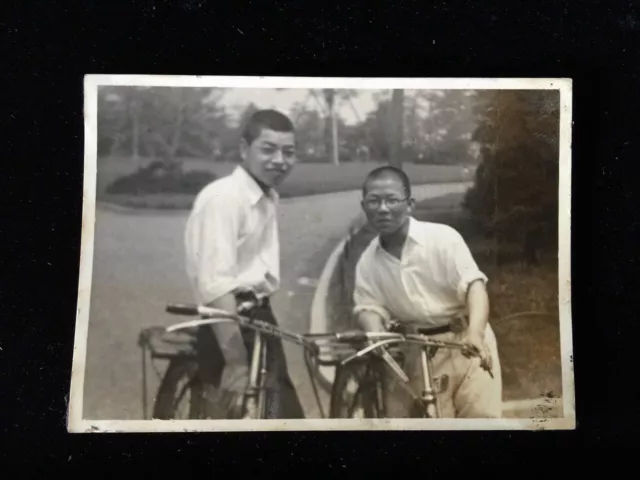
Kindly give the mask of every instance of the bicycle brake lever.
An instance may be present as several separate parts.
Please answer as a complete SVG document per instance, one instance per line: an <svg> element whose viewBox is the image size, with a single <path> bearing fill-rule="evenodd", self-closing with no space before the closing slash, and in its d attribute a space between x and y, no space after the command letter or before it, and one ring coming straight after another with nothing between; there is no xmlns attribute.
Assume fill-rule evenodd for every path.
<svg viewBox="0 0 640 480"><path fill-rule="evenodd" d="M356 358L365 354L371 351L375 351L381 348L381 350L380 354L382 358L398 376L403 379L403 381L408 383L410 381L407 375L389 353L386 349L379 346L369 345L368 347L342 361L341 363L345 364Z"/></svg>
<svg viewBox="0 0 640 480"><path fill-rule="evenodd" d="M407 375L389 353L386 349L382 348L381 356L386 363L395 371L397 375L401 377L404 382L408 382L410 381Z"/></svg>

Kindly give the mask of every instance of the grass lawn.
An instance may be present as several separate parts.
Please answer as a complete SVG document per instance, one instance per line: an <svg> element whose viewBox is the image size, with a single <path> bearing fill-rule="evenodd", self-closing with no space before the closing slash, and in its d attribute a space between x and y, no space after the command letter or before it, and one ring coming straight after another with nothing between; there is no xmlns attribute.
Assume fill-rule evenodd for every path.
<svg viewBox="0 0 640 480"><path fill-rule="evenodd" d="M339 165L311 163L298 164L280 188L281 198L302 196L350 190L359 188L368 172L383 163L352 163ZM162 208L189 209L195 196L186 194L124 195L108 195L104 192L108 185L117 178L133 173L136 169L152 160L145 160L136 164L132 159L107 157L98 159L97 197L98 201L104 201L137 208ZM413 184L458 182L473 180L473 168L466 172L462 166L405 164L404 169L409 175ZM235 163L214 163L206 160L188 159L183 162L186 170L208 170L221 177L229 174L235 167Z"/></svg>
<svg viewBox="0 0 640 480"><path fill-rule="evenodd" d="M497 264L495 252L491 252L491 242L484 241L468 218L458 205L463 197L459 194L452 195L422 202L415 213L417 219L449 224L455 228L464 236L479 265L489 277L488 287L491 305L491 322L497 337L503 376L505 401L532 398L543 396L558 397L562 392L559 321L557 296L558 286L557 263L547 262L537 267L526 267L517 262ZM364 226L348 243L331 283L329 296L338 300L327 308L333 324L330 329L342 330L355 327L350 316L352 305L351 294L353 290L353 271L358 258L375 234L370 227ZM527 315L511 318L507 318L519 312L547 312L551 315Z"/></svg>

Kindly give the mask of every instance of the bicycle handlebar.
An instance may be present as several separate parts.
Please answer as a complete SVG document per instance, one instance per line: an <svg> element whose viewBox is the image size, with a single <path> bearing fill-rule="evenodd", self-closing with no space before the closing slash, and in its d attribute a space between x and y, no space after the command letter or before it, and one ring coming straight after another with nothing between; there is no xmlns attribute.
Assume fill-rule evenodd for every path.
<svg viewBox="0 0 640 480"><path fill-rule="evenodd" d="M166 307L166 311L170 313L184 315L201 315L203 319L190 321L172 325L164 329L168 332L172 332L183 329L198 327L219 323L236 323L243 327L249 328L270 335L280 337L316 352L317 346L302 335L291 332L285 331L270 323L257 319L251 319L237 313L233 313L210 307L192 304L171 304ZM241 304L244 310L256 303L248 301Z"/></svg>
<svg viewBox="0 0 640 480"><path fill-rule="evenodd" d="M344 365L356 359L372 352L381 347L395 344L410 343L422 346L428 346L442 348L457 349L476 357L480 355L479 351L473 347L465 343L437 340L433 339L421 334L409 334L400 336L403 338L391 338L379 341L364 348L340 362ZM385 354L386 350L382 350L386 363L394 362ZM493 379L493 373L491 369L487 370ZM397 371L396 365L390 365ZM396 372L402 376L402 373Z"/></svg>
<svg viewBox="0 0 640 480"><path fill-rule="evenodd" d="M364 342L378 339L379 340L392 339L399 340L405 337L402 334L389 332L369 332L358 330L347 330L349 331L326 333L311 333L305 334L305 337L312 339L320 339L336 341L340 343L362 343Z"/></svg>
<svg viewBox="0 0 640 480"><path fill-rule="evenodd" d="M168 313L191 316L199 315L206 318L173 325L165 329L170 332L182 329L204 326L222 322L237 323L244 327L250 328L272 336L276 336L300 345L310 350L317 355L319 351L319 341L323 340L345 344L351 344L373 342L341 362L345 364L387 345L411 343L420 345L463 350L474 355L479 354L462 343L436 340L422 334L404 334L384 331L380 332L368 332L360 330L352 330L334 333L317 333L297 334L283 330L272 324L260 320L247 318L241 315L228 312L222 310L195 304L170 304L165 308ZM248 308L252 305L251 302L244 302L243 307Z"/></svg>
<svg viewBox="0 0 640 480"><path fill-rule="evenodd" d="M189 316L201 316L205 319L175 324L167 328L168 332L184 328L188 328L226 321L239 323L250 328L263 327L265 323L259 320L251 320L241 315L210 307L194 304L170 304L166 306L166 311L171 314ZM402 334L387 332L369 332L358 330L352 330L336 333L312 333L295 336L302 337L307 341L320 340L331 340L343 343L360 343L377 339L400 339L405 338ZM267 323L271 334L292 334ZM246 310L256 304L252 302L243 302L237 310L241 311Z"/></svg>
<svg viewBox="0 0 640 480"><path fill-rule="evenodd" d="M191 316L196 316L200 315L205 316L208 314L221 312L221 310L195 304L168 304L165 309L167 313L178 315ZM246 312L257 305L257 301L249 301L240 302L237 308L237 312Z"/></svg>
<svg viewBox="0 0 640 480"><path fill-rule="evenodd" d="M341 343L361 343L373 341L384 344L391 343L415 343L425 345L463 349L465 345L452 342L446 342L432 339L420 334L404 334L384 331L380 332L370 332L359 330L353 330L331 333L318 333L296 334L281 329L271 324L256 319L252 320L241 315L210 307L194 304L170 304L166 306L166 312L178 315L193 316L201 316L205 318L176 324L166 328L169 332L182 329L208 325L223 322L234 322L255 330L260 330L268 334L288 337L296 343L314 344L319 340L326 340ZM360 355L367 353L381 345L373 346L367 346Z"/></svg>

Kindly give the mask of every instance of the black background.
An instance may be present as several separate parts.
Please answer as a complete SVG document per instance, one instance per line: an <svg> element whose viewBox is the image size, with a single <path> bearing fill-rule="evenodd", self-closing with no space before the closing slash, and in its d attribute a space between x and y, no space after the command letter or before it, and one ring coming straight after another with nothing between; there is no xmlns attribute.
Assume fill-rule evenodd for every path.
<svg viewBox="0 0 640 480"><path fill-rule="evenodd" d="M318 2L298 2L293 6L265 2L139 1L131 4L82 0L73 2L3 1L1 14L3 79L1 206L2 316L0 322L0 391L2 395L2 467L19 464L49 476L66 466L91 476L109 471L135 475L139 469L159 472L176 468L177 474L189 476L204 467L204 476L234 475L244 466L255 477L275 468L299 476L325 467L334 472L354 474L371 469L398 475L413 463L423 478L432 474L448 475L457 466L476 474L481 470L514 475L508 464L516 462L545 475L559 473L555 460L574 469L608 459L575 449L635 446L638 410L637 336L632 329L638 322L638 254L640 223L638 212L638 102L640 83L636 53L640 44L640 9L631 2L508 2L407 2L322 5ZM408 77L564 77L573 78L573 128L572 257L574 348L578 429L572 432L341 432L188 434L67 434L66 417L75 324L80 244L84 150L83 74L149 74ZM3 478L13 471L3 468Z"/></svg>

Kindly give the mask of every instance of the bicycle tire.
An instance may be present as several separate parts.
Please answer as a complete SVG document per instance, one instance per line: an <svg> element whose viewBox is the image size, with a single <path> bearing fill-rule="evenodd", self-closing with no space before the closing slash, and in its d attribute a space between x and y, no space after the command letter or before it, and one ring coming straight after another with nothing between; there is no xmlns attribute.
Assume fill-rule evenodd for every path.
<svg viewBox="0 0 640 480"><path fill-rule="evenodd" d="M367 360L365 361L354 361L344 366L337 367L334 381L332 386L330 402L330 410L329 414L331 418L353 418L354 407L360 402L364 418L384 418L384 400L380 399L382 404L376 399L377 393L385 388L380 371L375 362ZM356 391L351 402L345 400L344 393L348 387L348 382L353 379L357 382Z"/></svg>
<svg viewBox="0 0 640 480"><path fill-rule="evenodd" d="M182 393L186 393L186 389L190 391L190 399L187 419L199 419L203 418L205 410L204 391L203 386L197 375L198 365L193 359L178 358L171 360L163 377L155 399L152 417L155 419L168 420L177 419L177 407ZM179 388L180 381L184 379L188 380L184 389Z"/></svg>

